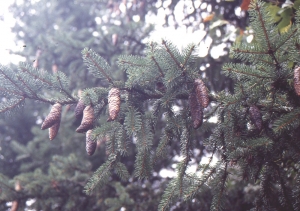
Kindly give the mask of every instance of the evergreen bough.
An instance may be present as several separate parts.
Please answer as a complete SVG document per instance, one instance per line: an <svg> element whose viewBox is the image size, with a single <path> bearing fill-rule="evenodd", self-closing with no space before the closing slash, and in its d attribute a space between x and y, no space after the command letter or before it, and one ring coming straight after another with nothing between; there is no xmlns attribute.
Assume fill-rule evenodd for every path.
<svg viewBox="0 0 300 211"><path fill-rule="evenodd" d="M252 1L249 10L254 37L252 43L236 43L231 50L232 56L239 63L229 63L224 65L223 69L226 75L235 81L234 93L222 92L209 95L213 102L203 113L203 123L199 129L194 129L188 98L194 90L195 80L201 79L201 74L196 64L196 45L192 44L180 51L171 43L163 40L161 44L150 43L143 57L137 56L121 56L118 61L118 65L127 74L127 80L123 82L113 77L111 68L105 60L91 49L82 50L83 59L92 75L107 82L105 87L93 87L84 90L79 98L68 89L68 77L60 71L52 74L46 71L37 69L27 64L21 64L18 70L0 66L0 91L3 96L0 106L0 113L8 114L23 106L26 100L34 100L54 105L58 103L64 106L79 103L93 107L94 117L98 120L109 116L109 103L108 94L111 89L119 90L121 105L117 104L117 116L111 121L98 125L96 121L92 130L92 136L106 141L107 160L94 173L85 186L85 193L90 194L108 183L114 172L123 180L130 178L130 173L122 162L122 157L128 154L130 141L135 143L136 151L134 176L140 179L150 178L153 167L164 155L170 142L180 142L180 157L176 169L177 175L168 183L158 207L161 211L168 210L175 200L191 200L202 196L210 190L212 195L210 210L225 210L228 203L226 196L231 181L236 178L252 186L259 186L259 190L253 202L253 210L300 210L300 184L299 173L300 163L299 122L300 110L300 99L293 85L294 70L300 62L299 53L299 12L294 23L284 34L279 33L267 8L261 1ZM197 141L197 130L212 131L210 137L204 141L211 156L208 163L198 165L197 171L193 173L187 172L193 153L193 142ZM132 200L118 182L113 184L122 198L108 198L105 202L112 210L119 209L123 204L133 204ZM219 117L216 124L210 124L207 120L214 116ZM156 147L153 142L156 133L162 135ZM214 155L219 157L217 163L212 162ZM161 129L157 125L161 120L164 124ZM32 192L41 191L33 187Z"/></svg>

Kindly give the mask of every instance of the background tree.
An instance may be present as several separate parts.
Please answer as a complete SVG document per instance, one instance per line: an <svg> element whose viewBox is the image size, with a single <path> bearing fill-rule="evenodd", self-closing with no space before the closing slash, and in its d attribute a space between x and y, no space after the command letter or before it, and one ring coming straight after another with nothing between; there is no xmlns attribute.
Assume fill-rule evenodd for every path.
<svg viewBox="0 0 300 211"><path fill-rule="evenodd" d="M186 48L180 53L174 46L167 42L162 45L151 44L147 49L143 41L153 28L144 22L149 13L155 13L161 7L170 12L166 17L166 24L171 25L169 17L174 17L174 9L180 2L171 1L170 5L154 1L140 3L134 2L75 2L63 1L30 3L26 0L22 6L16 5L11 8L19 19L14 29L18 36L27 45L22 53L34 67L25 64L9 69L3 67L1 71L5 86L1 89L3 96L1 111L9 111L16 107L21 107L26 99L26 113L4 121L2 144L3 151L1 185L3 191L1 195L1 205L4 210L8 207L7 201L14 201L20 210L27 206L39 210L95 210L102 209L118 210L122 207L131 210L156 210L160 200L160 209L167 209L171 198L195 199L188 203L180 202L171 208L175 210L212 209L221 205L230 210L250 209L258 186L235 178L219 179L228 171L223 167L238 162L244 159L252 160L250 152L237 156L227 157L223 141L219 136L226 126L232 124L233 120L215 126L207 121L197 130L192 130L189 110L192 103L188 103L188 97L193 90L194 79L203 77L206 85L210 91L232 90L231 81L220 75L220 68L227 56L215 59L209 55L204 58L195 57L195 44ZM227 49L233 39L223 38L232 23L243 31L247 19L232 16L233 12L242 2L223 3L219 5L213 1L184 7L185 20L182 24L194 30L199 26L208 31L204 40L214 39L209 49L225 41ZM80 98L86 106L91 105L97 118L93 132L99 139L96 154L90 158L84 154L86 135L74 133L82 118L75 120L72 111ZM38 104L29 99L50 104L61 103L63 107L59 132L56 138L50 143L46 141L48 134L38 128L50 111L45 104ZM198 166L205 176L191 174L185 172L188 163L199 164L204 153L204 149L202 140L209 137L211 129L216 128L215 139L209 141L207 150L221 155L221 162L215 166ZM113 87L121 90L121 108L116 120L106 123L108 115L108 92ZM179 154L186 158L177 165L178 176L169 181L161 177L159 171L163 168L170 168ZM227 103L226 98L210 96L219 102L216 107L212 105L205 111L205 121L217 111L222 118L222 106ZM222 204L217 204L216 192L221 191L224 184L228 185L228 200L223 199ZM196 187L202 183L216 187L212 191L205 186L200 192ZM141 155L146 155L148 168L141 168ZM254 167L244 170L245 174L264 162L255 163ZM118 56L122 54L144 55L145 57ZM167 182L169 184L161 201L162 193ZM249 133L245 127L240 129L242 134ZM82 63L81 52L84 59L89 69ZM178 185L184 189L172 192ZM86 186L87 181L95 171L96 173ZM222 15L226 18L221 22L217 22ZM274 8L273 4L268 4L267 9ZM143 147L139 144L141 139L145 141ZM230 168L230 174L239 169ZM82 193L84 185L88 195ZM80 97L77 90L84 90ZM28 205L29 199L33 199L32 204ZM135 176L148 179L139 180ZM179 112L173 111L175 105ZM143 137L142 130L148 135ZM200 7L205 12L199 13ZM246 196L241 201L241 194ZM251 107L255 115L255 107ZM217 178L210 181L211 176ZM189 191L197 193L189 195Z"/></svg>

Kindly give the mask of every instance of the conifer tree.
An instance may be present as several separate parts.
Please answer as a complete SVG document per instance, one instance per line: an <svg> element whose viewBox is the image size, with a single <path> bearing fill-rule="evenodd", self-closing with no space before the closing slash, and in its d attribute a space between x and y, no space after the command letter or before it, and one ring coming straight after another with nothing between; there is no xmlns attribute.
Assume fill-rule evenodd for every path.
<svg viewBox="0 0 300 211"><path fill-rule="evenodd" d="M267 5L259 1L253 1L250 6L251 25L254 32L254 40L250 43L237 42L232 49L232 55L238 62L225 64L223 69L229 77L235 81L234 93L222 92L214 95L208 87L209 80L202 77L197 60L196 45L192 44L180 51L171 43L165 40L160 43L149 43L143 56L122 55L117 58L118 68L124 71L125 77L115 73L116 64L111 65L95 50L88 48L82 49L82 56L89 73L94 77L94 86L84 89L79 97L76 92L72 92L72 75L59 70L54 66L52 73L28 64L21 64L18 69L6 67L0 68L3 99L0 105L1 113L10 113L23 107L24 103L33 101L47 103L53 107L59 105L63 106L56 113L52 127L59 122L59 133L51 143L36 137L48 138L48 134L36 127L31 131L35 137L32 142L23 145L13 140L11 143L19 159L33 159L31 165L21 165L21 170L36 170L32 172L21 174L10 181L9 175L1 174L1 186L4 190L1 196L2 207L7 206L2 202L13 201L18 202L19 209L23 209L30 198L36 199L33 207L37 210L90 210L101 209L117 210L123 207L130 210L156 210L181 209L188 202L187 209L222 210L245 210L249 209L266 210L299 210L298 157L298 79L298 21L283 33L279 33ZM181 157L176 164L176 176L168 181L158 205L161 192L157 193L151 192L155 182L162 186L166 183L157 182L152 173L170 149L173 145L174 152ZM212 156L207 164L199 164L195 173L186 171L196 157L194 149L200 140L204 142ZM79 154L87 150L88 155L93 154L96 139L98 145L106 143L101 152L107 156L99 156L97 169L91 169L91 162L87 159L76 159ZM232 201L240 198L241 192L244 196L242 206L235 206ZM63 152L46 161L41 158L56 151ZM75 115L70 109L69 105L77 106L76 111L79 122L74 123ZM218 124L212 124L208 120L217 114ZM138 195L129 193L138 190L147 196L133 197ZM215 155L219 157L217 164L212 162ZM145 187L136 187L141 179ZM76 126L78 131L87 134L75 134ZM85 195L81 191L81 186L85 186ZM149 192L154 199L147 199ZM20 188L12 188L16 184L20 184ZM49 162L45 166L41 162Z"/></svg>

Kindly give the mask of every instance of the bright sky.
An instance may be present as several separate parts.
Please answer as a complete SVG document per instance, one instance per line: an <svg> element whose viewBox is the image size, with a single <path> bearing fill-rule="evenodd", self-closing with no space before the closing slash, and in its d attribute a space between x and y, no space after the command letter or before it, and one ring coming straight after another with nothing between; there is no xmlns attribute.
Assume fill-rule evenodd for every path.
<svg viewBox="0 0 300 211"><path fill-rule="evenodd" d="M13 63L19 63L17 62L21 59L19 56L13 55L9 53L11 50L15 51L20 50L24 47L21 44L17 45L14 41L14 36L11 32L11 28L14 24L14 20L13 15L9 13L8 9L9 5L13 3L15 1L11 0L1 0L0 3L0 27L1 31L0 38L0 64L5 65L6 65L12 62Z"/></svg>
<svg viewBox="0 0 300 211"><path fill-rule="evenodd" d="M5 65L13 63L17 64L20 60L24 60L19 56L8 53L11 51L19 51L23 49L23 43L16 43L14 36L11 32L10 28L14 25L14 20L13 15L9 13L8 6L14 2L14 0L0 0L0 26L1 30L0 41L0 64ZM172 28L166 28L159 24L163 19L163 11L159 11L157 17L152 17L147 21L152 22L157 24L156 31L152 33L152 37L150 39L161 43L161 39L167 39L175 44L180 48L188 45L192 40L195 44L199 44L201 40L204 36L205 32L201 30L188 32L185 27L181 27L176 29ZM199 52L199 56L206 56L208 52L207 51L207 46L201 46L204 45L208 45L211 43L201 43Z"/></svg>

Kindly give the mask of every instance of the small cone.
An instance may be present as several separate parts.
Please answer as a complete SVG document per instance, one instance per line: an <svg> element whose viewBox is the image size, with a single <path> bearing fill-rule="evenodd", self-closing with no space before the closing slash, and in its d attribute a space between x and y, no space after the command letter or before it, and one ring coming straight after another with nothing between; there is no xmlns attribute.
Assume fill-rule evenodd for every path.
<svg viewBox="0 0 300 211"><path fill-rule="evenodd" d="M76 130L76 132L81 133L85 132L92 128L93 127L94 117L94 111L92 106L90 105L86 107L85 108L83 111L83 117L81 123L81 124Z"/></svg>
<svg viewBox="0 0 300 211"><path fill-rule="evenodd" d="M86 151L89 156L93 155L95 151L97 144L96 140L95 139L94 137L93 139L92 130L88 130L86 134Z"/></svg>
<svg viewBox="0 0 300 211"><path fill-rule="evenodd" d="M198 101L196 97L196 92L194 91L192 91L189 96L189 103L191 114L191 116L193 121L193 125L194 129L195 129L199 128L202 124L203 118L203 110L202 106Z"/></svg>
<svg viewBox="0 0 300 211"><path fill-rule="evenodd" d="M58 122L60 122L62 109L62 105L58 103L55 103L52 107L49 114L48 115L45 119L41 127L42 130L49 128Z"/></svg>
<svg viewBox="0 0 300 211"><path fill-rule="evenodd" d="M83 114L83 113L85 106L82 100L80 99L77 104L75 108L75 116L76 118L80 118Z"/></svg>
<svg viewBox="0 0 300 211"><path fill-rule="evenodd" d="M113 88L109 91L108 98L109 116L109 117L107 121L115 120L120 110L120 104L121 102L120 97L120 93L119 89L115 88Z"/></svg>
<svg viewBox="0 0 300 211"><path fill-rule="evenodd" d="M50 127L49 130L49 139L52 140L55 138L58 133L59 128L60 126L60 122L57 122L57 123Z"/></svg>
<svg viewBox="0 0 300 211"><path fill-rule="evenodd" d="M260 110L255 105L251 105L253 106L250 106L249 110L250 118L252 122L259 131L263 130L262 129L262 116Z"/></svg>
<svg viewBox="0 0 300 211"><path fill-rule="evenodd" d="M294 70L294 86L295 92L298 94L296 95L300 95L300 67L296 67Z"/></svg>
<svg viewBox="0 0 300 211"><path fill-rule="evenodd" d="M195 87L196 95L198 100L201 104L203 108L206 108L208 106L209 102L208 92L206 87L204 83L201 79L196 79L194 83L195 83Z"/></svg>

